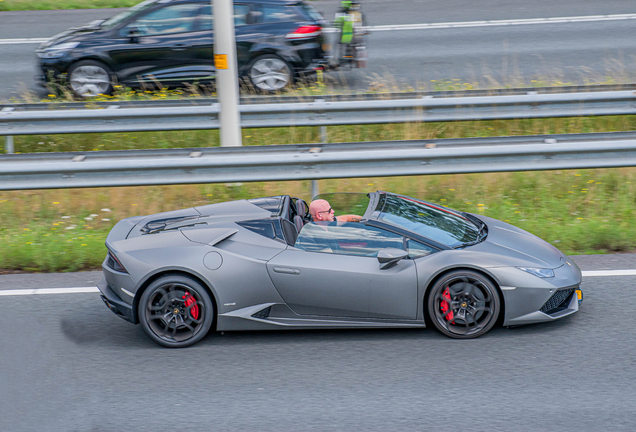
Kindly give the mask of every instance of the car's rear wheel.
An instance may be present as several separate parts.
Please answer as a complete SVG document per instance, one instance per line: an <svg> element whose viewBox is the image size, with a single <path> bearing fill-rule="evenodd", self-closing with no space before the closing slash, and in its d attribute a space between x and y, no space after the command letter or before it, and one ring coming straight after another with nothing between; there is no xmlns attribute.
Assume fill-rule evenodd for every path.
<svg viewBox="0 0 636 432"><path fill-rule="evenodd" d="M212 325L214 314L214 306L205 288L199 283L191 278L179 275L166 275L154 281L144 292L139 302L139 319L146 334L155 342L163 346L173 348L187 347L201 340L207 333Z"/></svg>
<svg viewBox="0 0 636 432"><path fill-rule="evenodd" d="M500 310L500 299L495 285L486 277L480 273L468 270L457 270L447 274L437 281L430 291L427 300L429 316L435 327L442 333L452 338L465 339L476 338L488 332L496 323Z"/></svg>
<svg viewBox="0 0 636 432"><path fill-rule="evenodd" d="M85 98L97 97L101 94L106 95L112 93L111 73L110 69L104 64L93 60L85 60L74 64L69 70L67 75L69 85L75 96Z"/></svg>
<svg viewBox="0 0 636 432"><path fill-rule="evenodd" d="M271 93L283 90L287 88L293 84L293 77L292 70L288 64L284 60L277 56L270 54L266 54L256 58L249 64L248 71L250 81L256 90L263 92Z"/></svg>

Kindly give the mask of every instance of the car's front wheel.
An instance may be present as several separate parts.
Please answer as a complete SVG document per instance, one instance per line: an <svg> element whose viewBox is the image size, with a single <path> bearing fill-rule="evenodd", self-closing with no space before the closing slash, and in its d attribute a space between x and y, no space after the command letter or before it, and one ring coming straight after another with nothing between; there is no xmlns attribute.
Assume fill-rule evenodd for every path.
<svg viewBox="0 0 636 432"><path fill-rule="evenodd" d="M489 279L478 272L467 270L457 270L447 274L437 281L430 291L427 300L429 316L435 327L442 333L452 338L467 339L479 337L489 331L496 323L500 310L500 301L497 289Z"/></svg>
<svg viewBox="0 0 636 432"><path fill-rule="evenodd" d="M212 324L214 316L214 306L205 288L198 282L188 277L180 275L166 275L152 282L144 292L140 298L138 311L141 324L146 334L155 342L165 347L176 348L187 347L201 340L208 332Z"/></svg>
<svg viewBox="0 0 636 432"><path fill-rule="evenodd" d="M101 95L107 95L111 93L113 89L111 81L111 71L105 64L91 60L85 60L75 64L68 70L68 83L75 96L85 98L95 97Z"/></svg>
<svg viewBox="0 0 636 432"><path fill-rule="evenodd" d="M293 75L292 70L288 64L284 60L277 56L268 54L255 58L250 64L248 68L249 80L256 90L263 92L271 93L283 90L287 88L293 84Z"/></svg>

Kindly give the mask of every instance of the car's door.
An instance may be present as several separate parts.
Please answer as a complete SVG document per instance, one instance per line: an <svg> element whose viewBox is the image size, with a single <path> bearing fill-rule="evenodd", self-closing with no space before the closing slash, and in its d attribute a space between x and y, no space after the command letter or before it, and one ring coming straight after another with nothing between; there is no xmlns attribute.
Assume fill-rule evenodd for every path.
<svg viewBox="0 0 636 432"><path fill-rule="evenodd" d="M255 36L247 22L250 9L249 5L235 2L233 6L236 44L238 53L237 60L239 69L243 64L249 60L249 52ZM211 4L208 2L202 6L200 14L200 22L199 27L201 31L201 37L197 39L196 50L197 58L206 58L202 65L210 68L208 72L212 75L216 74L213 62L214 43L213 22L213 16ZM256 35L256 37L262 37L262 35Z"/></svg>
<svg viewBox="0 0 636 432"><path fill-rule="evenodd" d="M132 83L158 81L165 83L190 81L201 77L200 64L202 59L197 60L201 55L198 41L205 36L196 26L201 3L193 2L191 3L167 4L149 11L129 22L118 31L119 36L118 43L113 46L109 53L114 65L115 70L122 81ZM136 37L130 37L131 32L135 33Z"/></svg>
<svg viewBox="0 0 636 432"><path fill-rule="evenodd" d="M311 223L305 225L299 234L295 247L287 249L268 262L268 271L278 291L287 304L298 314L335 317L363 317L415 319L417 311L417 280L414 262L405 258L392 268L381 270L377 258L377 251L387 247L403 248L404 237L384 230L359 223L335 223L325 227Z"/></svg>

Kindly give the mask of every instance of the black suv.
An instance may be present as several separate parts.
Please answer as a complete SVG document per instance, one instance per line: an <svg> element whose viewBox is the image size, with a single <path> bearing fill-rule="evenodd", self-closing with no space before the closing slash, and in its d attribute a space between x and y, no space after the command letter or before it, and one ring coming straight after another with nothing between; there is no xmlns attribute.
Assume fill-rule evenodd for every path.
<svg viewBox="0 0 636 432"><path fill-rule="evenodd" d="M215 74L213 62L213 31L212 8L209 0L147 0L105 21L96 21L84 26L70 29L49 39L36 50L43 82L64 79L77 96L93 96L112 93L114 83L132 87L155 86L182 86L194 83L208 83L213 81ZM286 88L300 77L312 75L326 61L323 46L323 26L327 23L310 4L296 0L235 0L234 7L238 68L239 76L261 91L272 92Z"/></svg>

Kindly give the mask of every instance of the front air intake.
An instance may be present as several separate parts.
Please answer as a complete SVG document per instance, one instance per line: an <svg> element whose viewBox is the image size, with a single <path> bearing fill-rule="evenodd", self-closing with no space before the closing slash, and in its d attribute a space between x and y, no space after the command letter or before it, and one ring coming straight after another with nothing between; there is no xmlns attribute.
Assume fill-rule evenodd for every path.
<svg viewBox="0 0 636 432"><path fill-rule="evenodd" d="M569 289L561 290L554 293L542 307L540 311L549 315L559 312L566 309L570 302L572 294L573 295L576 288L571 288Z"/></svg>

